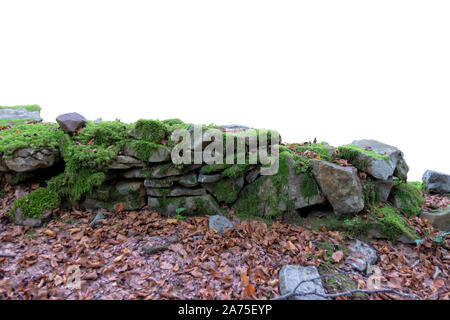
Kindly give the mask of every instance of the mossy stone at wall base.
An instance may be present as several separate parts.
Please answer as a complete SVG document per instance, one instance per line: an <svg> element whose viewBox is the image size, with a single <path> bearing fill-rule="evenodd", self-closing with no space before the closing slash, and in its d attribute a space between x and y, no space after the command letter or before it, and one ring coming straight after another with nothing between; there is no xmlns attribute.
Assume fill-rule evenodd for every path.
<svg viewBox="0 0 450 320"><path fill-rule="evenodd" d="M148 197L148 209L153 210L159 213L164 216L177 216L177 209L184 208L183 215L217 215L215 214L223 215L224 213L217 203L211 195L204 195L202 196L184 197L164 198Z"/></svg>

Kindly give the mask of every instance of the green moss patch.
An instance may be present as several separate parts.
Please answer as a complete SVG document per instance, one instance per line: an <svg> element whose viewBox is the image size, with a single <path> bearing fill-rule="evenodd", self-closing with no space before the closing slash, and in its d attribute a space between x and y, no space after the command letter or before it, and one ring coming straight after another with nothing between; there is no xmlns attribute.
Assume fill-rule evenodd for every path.
<svg viewBox="0 0 450 320"><path fill-rule="evenodd" d="M415 182L408 183L401 181L397 180L392 188L390 196L392 200L399 209L404 212L409 216L413 216L418 215L421 211L421 206L425 201L422 195L422 187L421 183Z"/></svg>
<svg viewBox="0 0 450 320"><path fill-rule="evenodd" d="M380 154L372 150L366 150L359 146L350 144L338 147L338 157L346 160L361 171L366 171L371 164L371 159L389 161L388 156ZM361 154L366 155L362 157Z"/></svg>
<svg viewBox="0 0 450 320"><path fill-rule="evenodd" d="M9 213L13 217L19 208L23 213L23 217L34 218L40 218L43 211L46 210L52 210L58 208L60 204L60 197L57 193L45 188L40 188L33 191L29 194L23 198L15 201L12 208Z"/></svg>
<svg viewBox="0 0 450 320"><path fill-rule="evenodd" d="M165 124L160 121L156 120L149 120L141 119L136 122L135 127L135 134L137 138L149 141L157 144L161 142L166 136L167 132L167 128Z"/></svg>
<svg viewBox="0 0 450 320"><path fill-rule="evenodd" d="M0 152L4 157L13 154L16 150L29 147L37 150L58 148L59 140L64 133L56 124L32 123L20 123L9 129L0 130Z"/></svg>

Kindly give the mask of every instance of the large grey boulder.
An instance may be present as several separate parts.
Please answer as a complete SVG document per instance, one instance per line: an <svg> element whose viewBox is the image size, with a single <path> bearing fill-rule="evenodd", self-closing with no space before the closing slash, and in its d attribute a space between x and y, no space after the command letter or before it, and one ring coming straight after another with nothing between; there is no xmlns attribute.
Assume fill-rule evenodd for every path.
<svg viewBox="0 0 450 320"><path fill-rule="evenodd" d="M360 162L367 162L368 166L364 168L357 168L368 173L375 178L383 180L387 180L394 175L401 179L406 180L409 168L403 157L403 153L398 148L375 140L365 139L361 140L356 140L351 143L364 149L368 149L377 153L383 156L383 155L387 156L387 160L383 159L378 159L370 156L363 152L359 153Z"/></svg>
<svg viewBox="0 0 450 320"><path fill-rule="evenodd" d="M224 202L229 204L234 203L237 199L240 192L244 185L244 177L242 176L235 179L225 178L222 179L217 182L213 183L209 183L202 185L220 202Z"/></svg>
<svg viewBox="0 0 450 320"><path fill-rule="evenodd" d="M323 203L325 199L319 189L315 181L304 173L296 173L295 166L295 162L292 158L284 156L280 158L280 166L283 165L288 169L285 175L278 174L273 176L262 176L258 178L253 182L244 187L233 207L235 212L239 213L265 217L276 216L280 213L291 212L299 209L317 204ZM306 180L310 188L316 187L317 193L306 197L302 188L305 184Z"/></svg>
<svg viewBox="0 0 450 320"><path fill-rule="evenodd" d="M233 228L233 224L225 217L220 215L214 215L209 217L209 222L208 220L209 228L212 229L213 229L217 231L221 234L226 228Z"/></svg>
<svg viewBox="0 0 450 320"><path fill-rule="evenodd" d="M175 197L171 198L157 197L148 197L148 209L155 211L159 213L164 216L174 216L178 214L176 209L184 208L183 215L214 215L216 214L223 215L222 211L217 203L211 195L203 195L201 196L197 196Z"/></svg>
<svg viewBox="0 0 450 320"><path fill-rule="evenodd" d="M361 272L366 271L368 267L375 264L378 258L376 251L370 245L359 240L355 240L349 248L350 252L349 256L346 258L345 262L351 266L355 269Z"/></svg>
<svg viewBox="0 0 450 320"><path fill-rule="evenodd" d="M316 159L312 159L312 164L314 176L320 187L323 193L330 203L337 215L346 215L360 212L364 207L364 196L361 183L355 167L342 167L336 164Z"/></svg>
<svg viewBox="0 0 450 320"><path fill-rule="evenodd" d="M39 110L33 111L28 110L26 107L20 108L13 108L3 107L1 108L0 109L0 119L15 120L28 120L40 122L42 119L40 116L40 112Z"/></svg>
<svg viewBox="0 0 450 320"><path fill-rule="evenodd" d="M73 133L79 128L80 128L86 124L87 120L86 118L85 118L81 115L77 113L68 113L60 115L56 118L56 121L60 126L62 130L66 133Z"/></svg>
<svg viewBox="0 0 450 320"><path fill-rule="evenodd" d="M282 267L279 273L279 286L280 294L283 295L293 292L299 283L302 282L295 291L298 295L289 297L289 300L327 300L327 298L319 295L325 295L326 293L325 289L323 288L321 279L317 279L312 281L307 281L320 277L316 267L310 266L305 267L296 265L287 265Z"/></svg>
<svg viewBox="0 0 450 320"><path fill-rule="evenodd" d="M425 187L426 191L433 193L437 193L444 194L450 193L450 175L435 171L431 170L427 170L424 174L423 176L423 180L425 184Z"/></svg>
<svg viewBox="0 0 450 320"><path fill-rule="evenodd" d="M446 207L448 208L443 208L435 210L422 212L419 217L426 219L430 222L432 226L440 230L449 232L450 230L450 207Z"/></svg>
<svg viewBox="0 0 450 320"><path fill-rule="evenodd" d="M30 172L39 169L52 167L60 158L59 151L55 149L51 150L44 149L38 150L31 148L25 148L17 150L10 156L4 159L4 164L9 170L17 172Z"/></svg>

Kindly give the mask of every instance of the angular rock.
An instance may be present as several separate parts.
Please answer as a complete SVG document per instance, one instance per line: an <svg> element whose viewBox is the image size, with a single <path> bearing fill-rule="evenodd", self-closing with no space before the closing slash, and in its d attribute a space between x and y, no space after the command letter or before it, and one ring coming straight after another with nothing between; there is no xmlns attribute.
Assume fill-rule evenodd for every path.
<svg viewBox="0 0 450 320"><path fill-rule="evenodd" d="M80 128L86 124L87 120L86 118L85 118L81 115L77 113L68 113L60 115L56 118L56 121L60 126L62 130L66 133L73 133L79 128Z"/></svg>
<svg viewBox="0 0 450 320"><path fill-rule="evenodd" d="M359 153L360 159L365 159L369 164L367 168L357 168L368 173L377 179L386 180L394 175L401 179L406 180L409 169L403 157L403 152L393 146L391 146L375 140L363 139L365 140L356 140L351 143L364 149L367 148L381 155L385 155L388 157L388 161L381 159L375 159L363 153Z"/></svg>
<svg viewBox="0 0 450 320"><path fill-rule="evenodd" d="M361 272L366 271L368 267L375 264L378 258L376 251L370 245L359 240L355 240L349 248L350 252L349 256L346 258L345 262L351 266L355 269Z"/></svg>
<svg viewBox="0 0 450 320"><path fill-rule="evenodd" d="M32 148L24 148L15 151L12 156L7 157L4 161L5 166L11 171L20 172L28 172L43 168L48 168L53 166L60 159L58 150L48 150L44 149L40 150L35 150Z"/></svg>
<svg viewBox="0 0 450 320"><path fill-rule="evenodd" d="M382 202L386 202L388 199L392 188L394 184L393 180L394 179L390 178L387 180L375 180L374 183L378 199L378 201Z"/></svg>
<svg viewBox="0 0 450 320"><path fill-rule="evenodd" d="M221 234L226 228L233 228L233 224L225 217L220 215L214 215L209 217L209 228L217 231Z"/></svg>
<svg viewBox="0 0 450 320"><path fill-rule="evenodd" d="M144 167L144 163L141 161L133 157L129 156L122 155L118 155L115 160L111 165L109 169L128 169L136 167Z"/></svg>
<svg viewBox="0 0 450 320"><path fill-rule="evenodd" d="M103 214L99 212L99 213L96 214L96 215L89 224L89 225L91 228L95 228L99 226L99 221L105 219L104 215Z"/></svg>
<svg viewBox="0 0 450 320"><path fill-rule="evenodd" d="M225 132L237 132L249 130L250 128L246 126L234 124L230 125L224 125L220 126L219 130Z"/></svg>
<svg viewBox="0 0 450 320"><path fill-rule="evenodd" d="M202 195L204 196L180 197L166 198L148 197L148 209L153 210L159 213L164 216L175 216L179 213L176 212L178 208L184 208L183 215L212 215L216 214L223 215L223 213L216 201L212 197L211 195Z"/></svg>
<svg viewBox="0 0 450 320"><path fill-rule="evenodd" d="M209 183L202 185L220 202L224 202L229 204L234 203L237 199L240 191L244 185L244 178L242 175L241 177L234 179L225 178L218 181L214 183Z"/></svg>
<svg viewBox="0 0 450 320"><path fill-rule="evenodd" d="M197 175L195 172L191 172L181 177L180 178L178 181L179 184L185 187L194 187L198 185L199 184L198 180Z"/></svg>
<svg viewBox="0 0 450 320"><path fill-rule="evenodd" d="M218 181L222 178L221 175L222 174L212 174L214 175L199 174L198 181L198 182L207 184L209 183L213 183Z"/></svg>
<svg viewBox="0 0 450 320"><path fill-rule="evenodd" d="M325 200L314 180L305 174L301 173L297 174L295 168L295 161L291 158L280 154L280 165L288 168L285 177L279 174L272 176L261 176L252 183L244 187L233 207L236 213L266 217L278 215L285 212L303 208L324 202ZM305 194L305 186L316 190L316 194Z"/></svg>
<svg viewBox="0 0 450 320"><path fill-rule="evenodd" d="M450 175L435 171L431 170L427 170L424 174L423 176L423 180L425 184L425 189L427 192L445 194L449 194L450 192Z"/></svg>
<svg viewBox="0 0 450 320"><path fill-rule="evenodd" d="M52 210L44 210L39 218L35 218L23 217L23 213L21 209L16 209L14 215L12 219L14 223L19 225L31 227L33 228L42 226L42 224L49 221L52 215Z"/></svg>
<svg viewBox="0 0 450 320"><path fill-rule="evenodd" d="M280 294L283 295L290 293L295 289L300 282L305 281L294 291L300 295L292 296L288 300L327 300L327 298L314 294L314 292L325 296L326 292L322 285L321 279L317 279L312 281L306 281L312 279L320 277L316 267L310 266L305 267L296 265L287 265L282 267L279 273L279 286Z"/></svg>
<svg viewBox="0 0 450 320"><path fill-rule="evenodd" d="M148 188L147 191L147 195L153 197L169 197L190 196L199 196L204 195L206 194L206 190L202 188L194 189L178 187L172 189L168 189L154 188L156 189Z"/></svg>
<svg viewBox="0 0 450 320"><path fill-rule="evenodd" d="M178 177L174 176L173 176L162 179L145 179L144 182L144 186L150 188L169 188L173 186L174 182L178 180Z"/></svg>
<svg viewBox="0 0 450 320"><path fill-rule="evenodd" d="M21 120L27 120L40 122L43 120L40 116L40 111L36 110L37 111L29 111L26 107L22 108L13 108L3 107L1 108L0 109L0 119Z"/></svg>
<svg viewBox="0 0 450 320"><path fill-rule="evenodd" d="M166 163L168 164L164 164L149 168L148 171L148 177L153 178L163 178L171 176L175 176L182 175L186 173L194 170L200 167L202 165L188 165L181 167L182 168L176 166L172 163Z"/></svg>
<svg viewBox="0 0 450 320"><path fill-rule="evenodd" d="M260 169L258 168L252 170L247 174L245 179L247 183L252 183L259 177L260 173Z"/></svg>
<svg viewBox="0 0 450 320"><path fill-rule="evenodd" d="M344 215L358 213L364 208L364 196L361 183L357 174L356 168L352 167L342 167L336 164L316 159L312 159L313 173L323 193L330 203L337 215Z"/></svg>
<svg viewBox="0 0 450 320"><path fill-rule="evenodd" d="M448 208L442 208L437 210L422 212L420 215L421 218L426 219L430 222L433 227L439 229L439 230L449 232L450 230L450 207L446 207Z"/></svg>

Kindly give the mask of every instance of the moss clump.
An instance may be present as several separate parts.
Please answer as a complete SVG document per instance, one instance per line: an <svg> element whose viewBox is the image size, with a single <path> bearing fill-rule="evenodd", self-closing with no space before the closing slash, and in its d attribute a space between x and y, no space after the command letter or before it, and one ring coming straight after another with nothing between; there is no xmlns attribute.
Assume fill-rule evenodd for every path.
<svg viewBox="0 0 450 320"><path fill-rule="evenodd" d="M373 182L369 181L365 181L363 184L363 189L365 204L366 207L370 207L373 206L378 203L378 196L375 184Z"/></svg>
<svg viewBox="0 0 450 320"><path fill-rule="evenodd" d="M214 163L212 164L208 164L203 167L202 168L202 172L206 174L209 174L223 171L224 170L231 167L233 165L229 164L218 164Z"/></svg>
<svg viewBox="0 0 450 320"><path fill-rule="evenodd" d="M300 190L302 197L306 199L308 203L310 201L309 200L317 195L318 195L319 191L318 192L318 187L312 175L307 173L307 174L302 175L300 182Z"/></svg>
<svg viewBox="0 0 450 320"><path fill-rule="evenodd" d="M136 152L136 157L142 161L147 162L149 159L154 153L156 151L160 148L163 148L168 149L166 146L152 142L144 140L139 140L131 142L131 146Z"/></svg>
<svg viewBox="0 0 450 320"><path fill-rule="evenodd" d="M351 219L347 219L343 221L338 219L334 216L330 216L321 221L317 221L313 228L320 229L323 225L329 230L334 230L346 232L353 237L360 237L364 238L369 236L372 230L374 231L383 237L395 243L401 236L405 236L415 240L418 237L414 230L403 216L398 213L396 209L390 206L379 207L381 208L372 207L370 213L364 217L358 216Z"/></svg>
<svg viewBox="0 0 450 320"><path fill-rule="evenodd" d="M54 177L48 181L48 189L58 194L62 197L67 197L73 201L77 201L85 194L92 191L95 187L99 187L105 180L105 176L104 172L99 172L94 169L82 168L77 171L66 171L58 176Z"/></svg>
<svg viewBox="0 0 450 320"><path fill-rule="evenodd" d="M166 136L167 130L165 124L157 120L149 120L141 119L136 122L134 131L137 138L149 141L155 143L160 143Z"/></svg>
<svg viewBox="0 0 450 320"><path fill-rule="evenodd" d="M398 213L394 208L389 206L384 207L375 209L375 214L383 217L378 217L379 225L379 230L388 240L395 241L402 235L405 235L412 239L416 239L417 235L410 225L406 222L405 218L398 214Z"/></svg>
<svg viewBox="0 0 450 320"><path fill-rule="evenodd" d="M88 122L83 130L81 130L74 136L74 140L82 144L91 144L98 147L108 147L115 146L115 149L118 151L122 149L126 141L131 138L131 132L133 128L133 125L123 123L117 120L115 121L103 121L99 123L95 123L91 121Z"/></svg>
<svg viewBox="0 0 450 320"><path fill-rule="evenodd" d="M404 212L409 216L413 216L418 215L421 211L421 206L425 201L422 195L422 187L420 183L416 182L408 183L401 181L396 181L391 191L391 198L399 209Z"/></svg>
<svg viewBox="0 0 450 320"><path fill-rule="evenodd" d="M331 157L329 153L330 148L322 142L320 143L306 143L303 145L293 145L294 150L299 153L303 153L307 151L311 151L313 152L323 160L327 161L331 161Z"/></svg>
<svg viewBox="0 0 450 320"><path fill-rule="evenodd" d="M222 179L215 183L209 184L208 189L214 195L218 202L224 202L228 204L234 203L237 199L240 191L242 187L237 180L231 179Z"/></svg>
<svg viewBox="0 0 450 320"><path fill-rule="evenodd" d="M23 198L15 201L12 208L9 213L13 217L15 214L17 209L21 209L23 217L32 218L40 218L43 211L56 209L60 204L60 198L57 193L45 188L40 188L33 191L29 194Z"/></svg>
<svg viewBox="0 0 450 320"><path fill-rule="evenodd" d="M366 150L357 145L353 145L349 144L350 145L346 145L338 147L338 157L346 160L361 171L366 171L371 164L371 159L389 161L388 156L377 153L372 150ZM361 156L362 153L366 156Z"/></svg>
<svg viewBox="0 0 450 320"><path fill-rule="evenodd" d="M39 105L35 104L33 105L25 105L7 106L0 106L0 109L26 109L26 110L31 112L36 111L40 111L41 109L41 107Z"/></svg>
<svg viewBox="0 0 450 320"><path fill-rule="evenodd" d="M246 173L252 166L248 164L236 164L232 165L223 171L222 170L221 176L233 179L240 177Z"/></svg>
<svg viewBox="0 0 450 320"><path fill-rule="evenodd" d="M60 138L64 133L62 130L58 129L58 126L54 124L34 123L35 124L20 123L11 128L0 131L0 154L3 154L3 157L14 154L13 153L17 150L24 148L32 148L37 150L48 149L53 149L58 147Z"/></svg>

